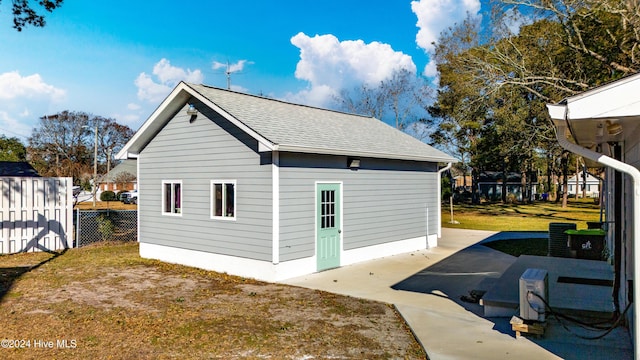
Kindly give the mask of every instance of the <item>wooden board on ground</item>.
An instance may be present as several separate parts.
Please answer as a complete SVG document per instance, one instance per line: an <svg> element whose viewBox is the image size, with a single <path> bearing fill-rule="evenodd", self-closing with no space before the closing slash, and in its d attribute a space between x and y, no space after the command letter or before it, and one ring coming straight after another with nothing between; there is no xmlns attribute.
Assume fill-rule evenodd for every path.
<svg viewBox="0 0 640 360"><path fill-rule="evenodd" d="M516 333L516 338L520 338L522 335L522 333L526 333L535 335L540 336L544 335L544 324L542 323L527 321L520 318L516 316L513 316L510 321L512 328Z"/></svg>

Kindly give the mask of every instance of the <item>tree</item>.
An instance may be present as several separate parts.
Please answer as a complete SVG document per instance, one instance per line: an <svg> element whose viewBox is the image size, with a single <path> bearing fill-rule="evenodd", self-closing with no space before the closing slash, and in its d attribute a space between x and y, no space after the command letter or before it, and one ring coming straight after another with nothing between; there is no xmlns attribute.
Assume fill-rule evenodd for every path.
<svg viewBox="0 0 640 360"><path fill-rule="evenodd" d="M460 168L465 176L471 171L473 200L478 202L477 193L477 181L479 166L477 162L477 153L483 127L490 117L488 102L484 100L484 85L478 73L466 63L468 58L476 56L481 43L480 32L480 23L478 19L469 17L461 23L449 28L441 34L434 53L435 59L439 73L439 87L435 103L428 107L428 112L437 122L437 128L431 137L433 143L441 146L446 151L460 161Z"/></svg>
<svg viewBox="0 0 640 360"><path fill-rule="evenodd" d="M467 161L473 172L489 167L504 171L520 171L524 179L530 177L531 170L542 170L546 161L547 191L551 190L551 176L566 177L568 159L555 140L555 128L548 117L545 107L546 103L555 102L598 85L637 71L640 67L638 49L640 30L640 8L637 1L601 0L499 0L491 15L488 27L482 28L478 18L470 17L442 33L435 47L435 57L440 75L440 84L437 101L428 111L438 122L438 129L432 138L437 142L454 147L462 160ZM513 24L521 24L515 31Z"/></svg>
<svg viewBox="0 0 640 360"><path fill-rule="evenodd" d="M107 166L105 173L110 171L110 165L113 164L113 158L119 149L123 148L129 139L132 138L135 132L132 129L125 125L118 124L115 120L99 117L94 120L98 125L98 149L100 153L100 157L107 160Z"/></svg>
<svg viewBox="0 0 640 360"><path fill-rule="evenodd" d="M91 126L90 115L86 113L64 111L57 114L40 117L40 127L34 129L28 140L28 153L33 166L43 176L69 176L79 180L83 174L91 171L92 147L88 146L88 138L91 133Z"/></svg>
<svg viewBox="0 0 640 360"><path fill-rule="evenodd" d="M39 173L44 176L71 176L77 185L84 184L93 177L93 171L94 161L97 161L98 175L108 172L107 168L113 157L133 135L133 131L127 126L119 124L114 120L88 114L84 112L77 112L63 111L53 115L40 117L40 126L34 129L30 138L27 150L30 161ZM97 146L98 157L94 160L96 128L98 137Z"/></svg>
<svg viewBox="0 0 640 360"><path fill-rule="evenodd" d="M135 175L125 171L120 173L119 173L113 178L113 182L117 184L118 188L124 189L127 184L136 180L136 176Z"/></svg>
<svg viewBox="0 0 640 360"><path fill-rule="evenodd" d="M26 149L22 142L18 138L14 137L8 138L2 134L0 137L0 161L4 161L21 162L26 161Z"/></svg>
<svg viewBox="0 0 640 360"><path fill-rule="evenodd" d="M62 5L63 0L39 0L38 4L40 8L40 12L35 9L32 1L26 0L12 0L13 28L20 32L25 27L29 25L36 27L44 27L46 23L45 20L44 15L40 15L42 10L50 13Z"/></svg>
<svg viewBox="0 0 640 360"><path fill-rule="evenodd" d="M640 4L633 0L503 0L503 9L515 6L524 9L533 19L546 19L558 25L559 29L558 35L562 40L567 49L575 53L599 63L600 69L607 69L599 76L592 76L595 84L638 71L640 63L638 43L640 39Z"/></svg>
<svg viewBox="0 0 640 360"><path fill-rule="evenodd" d="M335 100L340 109L353 113L368 115L393 124L397 129L404 131L411 131L410 126L420 120L417 110L424 109L431 96L430 89L423 79L407 69L400 69L393 72L390 77L380 82L377 87L364 84L351 90L343 89Z"/></svg>

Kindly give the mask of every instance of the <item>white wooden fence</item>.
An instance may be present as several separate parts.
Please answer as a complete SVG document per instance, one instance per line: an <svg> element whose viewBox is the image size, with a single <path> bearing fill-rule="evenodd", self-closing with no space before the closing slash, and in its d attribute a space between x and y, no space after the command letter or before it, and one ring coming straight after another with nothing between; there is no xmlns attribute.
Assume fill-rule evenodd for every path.
<svg viewBox="0 0 640 360"><path fill-rule="evenodd" d="M73 207L72 178L5 177L1 177L0 182L2 194L0 206L0 217L2 221L0 229L2 236L0 240L0 254L7 254L21 252L48 251L57 250L72 247L73 219Z"/></svg>

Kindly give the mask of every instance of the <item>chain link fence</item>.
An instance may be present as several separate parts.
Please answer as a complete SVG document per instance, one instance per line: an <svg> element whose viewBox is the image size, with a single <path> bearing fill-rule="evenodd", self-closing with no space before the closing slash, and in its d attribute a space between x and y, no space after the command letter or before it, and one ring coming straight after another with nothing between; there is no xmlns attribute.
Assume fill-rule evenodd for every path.
<svg viewBox="0 0 640 360"><path fill-rule="evenodd" d="M75 236L74 243L74 247L80 247L100 242L111 241L137 241L137 210L74 210L74 216Z"/></svg>

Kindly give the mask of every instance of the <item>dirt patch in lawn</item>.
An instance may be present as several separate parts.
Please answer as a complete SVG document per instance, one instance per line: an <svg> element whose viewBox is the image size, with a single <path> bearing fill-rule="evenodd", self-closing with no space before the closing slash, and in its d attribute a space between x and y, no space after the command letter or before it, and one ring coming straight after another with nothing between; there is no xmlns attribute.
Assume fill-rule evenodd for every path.
<svg viewBox="0 0 640 360"><path fill-rule="evenodd" d="M0 305L0 316L3 320L1 339L22 340L0 348L0 358L50 358L173 359L420 359L426 357L406 325L390 305L313 290L263 282L185 267L140 259L135 244L117 245L112 244L69 251L47 262L49 254L24 254L0 257L0 283L5 289ZM15 269L22 269L19 276L15 277Z"/></svg>

